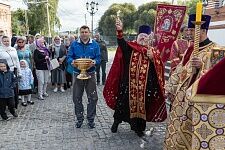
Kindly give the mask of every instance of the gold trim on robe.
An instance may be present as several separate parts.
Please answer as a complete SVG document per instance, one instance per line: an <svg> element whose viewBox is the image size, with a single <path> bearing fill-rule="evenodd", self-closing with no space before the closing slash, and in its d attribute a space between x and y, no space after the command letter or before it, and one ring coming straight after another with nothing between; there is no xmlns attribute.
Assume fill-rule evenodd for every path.
<svg viewBox="0 0 225 150"><path fill-rule="evenodd" d="M132 51L131 59L130 59L129 85L129 90L130 92L129 94L130 118L135 118L135 117L144 119L145 121L146 119L145 99L145 94L146 90L148 73L149 65L149 58L142 53L134 51Z"/></svg>
<svg viewBox="0 0 225 150"><path fill-rule="evenodd" d="M187 62L185 66L182 65L183 59L173 73L170 78L165 88L169 93L173 94L174 98L171 110L168 121L166 136L164 144L164 150L188 150L213 149L217 150L218 148L223 146L223 144L215 144L215 142L222 142L225 138L224 134L225 128L225 122L222 121L219 116L225 115L225 108L224 104L216 103L202 103L203 99L198 98L198 95L196 95L197 87L189 85L192 74L192 69L190 60ZM202 50L198 52L198 56L201 60L203 64L198 73L196 79L198 79L203 75L205 71L209 70L211 66L210 58L211 54L211 49L216 45L213 43L211 43L206 46L199 48ZM209 124L211 123L215 124L216 120L219 120L221 127L221 132L219 129L218 134L216 129ZM194 99L198 99L200 103L193 103ZM193 85L197 84L198 80L193 84ZM200 97L205 99L207 97ZM212 137L215 136L215 138Z"/></svg>

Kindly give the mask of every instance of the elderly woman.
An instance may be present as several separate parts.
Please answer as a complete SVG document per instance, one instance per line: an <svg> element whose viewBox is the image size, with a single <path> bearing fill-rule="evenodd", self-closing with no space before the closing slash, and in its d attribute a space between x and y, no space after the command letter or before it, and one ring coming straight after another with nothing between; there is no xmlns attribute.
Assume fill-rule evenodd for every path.
<svg viewBox="0 0 225 150"><path fill-rule="evenodd" d="M43 97L47 97L48 95L46 91L47 87L48 80L50 73L49 69L49 65L50 61L49 62L50 57L50 53L48 49L46 47L44 43L45 42L43 38L40 38L36 40L36 48L34 52L34 59L36 71L36 73L38 81L38 91L39 97L37 97L41 100L45 100L44 99Z"/></svg>
<svg viewBox="0 0 225 150"><path fill-rule="evenodd" d="M28 45L26 45L26 37L22 36L18 37L17 38L17 43L16 41L17 45L14 47L16 48L19 60L19 61L22 60L26 60L26 61L28 64L30 69L32 69L32 65L31 61L32 57L32 54L30 50Z"/></svg>
<svg viewBox="0 0 225 150"><path fill-rule="evenodd" d="M64 87L63 87L65 82L66 84L65 69L65 60L67 51L65 45L62 44L59 36L56 36L53 41L53 43L49 48L50 51L52 55L52 59L57 59L60 65L59 67L53 70L52 69L51 77L51 81L54 85L55 87L53 91L56 92L58 91L58 85L61 92L65 92Z"/></svg>
<svg viewBox="0 0 225 150"><path fill-rule="evenodd" d="M17 74L20 75L20 65L16 49L13 47L11 47L10 42L10 38L6 36L3 36L2 39L2 45L0 47L0 59L5 59L7 62L8 66L9 66L11 71L13 71L17 76ZM18 101L18 92L16 91L18 91L15 87L15 105L17 109Z"/></svg>

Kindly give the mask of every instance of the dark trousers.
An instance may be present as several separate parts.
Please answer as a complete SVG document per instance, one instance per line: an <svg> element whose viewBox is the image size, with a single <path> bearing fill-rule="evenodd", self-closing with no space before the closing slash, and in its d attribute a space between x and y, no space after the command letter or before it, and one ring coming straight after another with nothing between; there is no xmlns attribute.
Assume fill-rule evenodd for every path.
<svg viewBox="0 0 225 150"><path fill-rule="evenodd" d="M82 99L84 91L85 89L87 96L88 100L87 107L87 119L89 123L93 123L96 113L96 107L98 99L98 97L96 87L96 83L95 74L92 74L90 79L84 80L76 79L77 75L74 75L73 86L73 99L75 110L75 114L79 122L83 122L84 118L84 107L82 103Z"/></svg>
<svg viewBox="0 0 225 150"><path fill-rule="evenodd" d="M71 85L70 82L72 83L72 74L71 74L66 71L65 75L66 77L66 83L64 83L64 89L67 90L65 89L70 88Z"/></svg>
<svg viewBox="0 0 225 150"><path fill-rule="evenodd" d="M8 118L6 112L5 114L6 108L8 105L8 108L11 114L15 114L15 108L14 110L15 106L15 102L13 98L0 98L0 114L2 118L3 119L7 119Z"/></svg>
<svg viewBox="0 0 225 150"><path fill-rule="evenodd" d="M19 94L18 84L17 82L14 88L14 106L17 110L19 102L18 92ZM15 77L16 75L17 81L19 78L17 72L17 68L14 68L14 72L13 70Z"/></svg>
<svg viewBox="0 0 225 150"><path fill-rule="evenodd" d="M14 107L17 109L18 108L19 100L19 95L18 84L16 84L16 87L14 89L14 98L13 99L14 103Z"/></svg>
<svg viewBox="0 0 225 150"><path fill-rule="evenodd" d="M38 87L38 81L36 73L36 69L33 69L32 74L33 72L34 82L34 87Z"/></svg>
<svg viewBox="0 0 225 150"><path fill-rule="evenodd" d="M106 76L106 63L107 62L103 61L98 65L97 64L96 70L96 74L97 82L100 83L100 69L101 67L102 77L102 84L105 84Z"/></svg>

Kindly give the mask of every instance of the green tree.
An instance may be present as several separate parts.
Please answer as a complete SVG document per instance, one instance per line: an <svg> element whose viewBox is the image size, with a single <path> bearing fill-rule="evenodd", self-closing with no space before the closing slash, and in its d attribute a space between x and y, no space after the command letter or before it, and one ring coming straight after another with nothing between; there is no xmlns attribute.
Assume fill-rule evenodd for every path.
<svg viewBox="0 0 225 150"><path fill-rule="evenodd" d="M199 3L199 0L192 0L188 1L180 0L178 1L178 5L181 5L186 6L187 10L186 11L186 16L185 16L183 24L187 24L189 15L191 14L195 14L196 12L196 5L198 1Z"/></svg>
<svg viewBox="0 0 225 150"><path fill-rule="evenodd" d="M191 0L186 2L188 3L186 5L188 9L187 8L187 13L188 15L193 14L197 13L196 12L196 6L198 1L199 3L199 0Z"/></svg>
<svg viewBox="0 0 225 150"><path fill-rule="evenodd" d="M179 0L178 3L178 5L182 5L187 6L187 11L186 11L188 15L193 14L197 13L196 12L196 5L198 1L199 3L199 0L188 0L190 1Z"/></svg>
<svg viewBox="0 0 225 150"><path fill-rule="evenodd" d="M19 9L15 11L10 12L12 13L12 32L18 35L24 35L26 32L26 25L24 15L25 15L24 10L20 9Z"/></svg>
<svg viewBox="0 0 225 150"><path fill-rule="evenodd" d="M147 24L151 26L152 27L154 27L155 18L157 5L160 2L155 1L153 2L147 3L142 5L138 7L138 10L136 9L134 5L130 3L118 4L112 4L104 14L101 18L99 22L99 26L98 31L103 34L108 36L115 35L115 26L114 24L115 20L115 16L118 10L119 11L120 9L121 13L120 18L122 21L124 25L124 33L127 34L132 34L137 32L138 26L142 25L143 24ZM160 3L164 3L166 2L162 2Z"/></svg>
<svg viewBox="0 0 225 150"><path fill-rule="evenodd" d="M120 16L120 18L123 22L124 26L124 30L125 32L129 31L133 29L133 23L132 25L133 19L133 15L136 10L135 6L133 4L129 3L125 3L123 4L112 4L109 8L104 14L101 18L99 22L99 26L98 30L101 34L108 35L108 36L115 35L115 19L118 11L121 11Z"/></svg>
<svg viewBox="0 0 225 150"><path fill-rule="evenodd" d="M146 25L150 25L153 29L154 25L156 13L156 10L152 9L149 10L144 10L142 13L138 14L138 16L135 22L134 23L134 30L135 28L137 32L139 26L144 24Z"/></svg>
<svg viewBox="0 0 225 150"><path fill-rule="evenodd" d="M144 24L149 25L153 28L154 28L154 25L156 13L157 6L159 3L168 4L170 4L166 2L152 1L154 2L147 3L142 5L138 7L138 9L134 15L135 23L134 21L134 26L133 26L136 30L136 32L139 26Z"/></svg>
<svg viewBox="0 0 225 150"><path fill-rule="evenodd" d="M40 33L44 35L48 35L48 29L47 12L47 4L45 3L42 3L38 4L28 4L29 14L28 12L28 17L30 21L29 22L30 32L31 34ZM54 29L55 25L59 27L61 26L59 19L56 14L57 14L58 2L58 0L49 0L49 11L50 25L51 33L54 34Z"/></svg>
<svg viewBox="0 0 225 150"><path fill-rule="evenodd" d="M46 36L48 35L48 30L47 11L47 3L29 3L29 2L33 2L33 0L28 0L28 10L27 9L28 19L29 33L33 35L37 33L40 33ZM25 15L24 11L19 9L18 11L12 12L12 19L13 25L12 27L14 32L18 34L18 33L22 34L26 34L26 32L24 32L25 22ZM58 0L49 0L49 10L50 24L51 34L54 35L54 28L55 26L59 27L61 26L59 18L57 16Z"/></svg>

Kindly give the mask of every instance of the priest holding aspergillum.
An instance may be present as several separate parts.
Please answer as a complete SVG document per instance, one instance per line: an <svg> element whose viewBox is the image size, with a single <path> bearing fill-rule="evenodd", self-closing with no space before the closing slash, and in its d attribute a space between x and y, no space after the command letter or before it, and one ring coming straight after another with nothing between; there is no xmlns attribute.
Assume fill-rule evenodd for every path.
<svg viewBox="0 0 225 150"><path fill-rule="evenodd" d="M114 116L114 122L110 130L114 133L117 132L118 126L122 121L127 122L131 125L131 130L134 130L140 137L144 135L144 131L146 127L146 122L160 122L165 120L167 116L164 93L164 73L163 64L159 56L156 52L153 47L149 45L149 36L151 33L151 28L147 25L143 25L139 27L138 36L136 41L130 42L125 41L123 34L123 25L120 19L116 19L116 24L118 47L111 69L107 78L103 93L106 102L109 107L115 110Z"/></svg>

